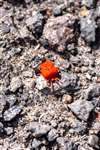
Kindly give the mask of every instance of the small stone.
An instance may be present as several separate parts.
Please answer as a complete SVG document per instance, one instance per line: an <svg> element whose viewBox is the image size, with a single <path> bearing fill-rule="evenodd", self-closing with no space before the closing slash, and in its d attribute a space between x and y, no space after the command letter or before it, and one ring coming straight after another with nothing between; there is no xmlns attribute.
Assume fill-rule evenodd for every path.
<svg viewBox="0 0 100 150"><path fill-rule="evenodd" d="M99 148L98 143L99 145L99 140L98 136L94 135L90 135L88 140L88 144L92 147L97 148Z"/></svg>
<svg viewBox="0 0 100 150"><path fill-rule="evenodd" d="M64 102L66 104L70 104L72 101L72 97L70 95L64 94L62 98L62 102Z"/></svg>
<svg viewBox="0 0 100 150"><path fill-rule="evenodd" d="M74 16L70 14L66 14L66 15L55 17L57 18L52 18L54 17L49 18L44 28L43 33L43 38L46 39L47 43L48 41L49 48L54 49L55 49L56 46L56 51L60 52L64 52L66 48L66 44L67 46L69 42L70 44L74 39L73 29L69 27L72 26L74 24L75 20L75 16Z"/></svg>
<svg viewBox="0 0 100 150"><path fill-rule="evenodd" d="M59 73L61 74L61 79L57 82L60 84L55 83L53 84L54 88L54 93L60 95L67 94L65 93L70 91L71 92L72 91L73 92L79 89L79 83L78 76L74 75L76 74L71 74L64 72Z"/></svg>
<svg viewBox="0 0 100 150"><path fill-rule="evenodd" d="M2 32L5 34L9 33L10 31L10 26L6 24L3 24L2 28Z"/></svg>
<svg viewBox="0 0 100 150"><path fill-rule="evenodd" d="M48 87L47 81L43 76L39 76L39 78L38 76L35 82L36 82L36 88L40 90L42 90Z"/></svg>
<svg viewBox="0 0 100 150"><path fill-rule="evenodd" d="M100 122L95 122L93 126L93 132L94 134L98 134L100 131Z"/></svg>
<svg viewBox="0 0 100 150"><path fill-rule="evenodd" d="M77 148L78 146L74 143L72 141L68 141L67 143L66 141L66 150L73 150L71 149L76 150L77 150Z"/></svg>
<svg viewBox="0 0 100 150"><path fill-rule="evenodd" d="M56 140L59 146L60 147L64 147L65 145L65 141L63 137L58 137Z"/></svg>
<svg viewBox="0 0 100 150"><path fill-rule="evenodd" d="M6 135L11 136L9 135L13 134L13 128L12 127L8 127L4 129L6 133Z"/></svg>
<svg viewBox="0 0 100 150"><path fill-rule="evenodd" d="M44 146L42 146L40 150L46 150L46 147Z"/></svg>
<svg viewBox="0 0 100 150"><path fill-rule="evenodd" d="M71 110L77 117L78 118L84 121L87 121L91 112L94 108L94 104L93 106L92 102L83 100L76 100L76 101L68 105L68 106Z"/></svg>
<svg viewBox="0 0 100 150"><path fill-rule="evenodd" d="M9 104L11 108L14 104L15 104L17 100L15 95L10 95L6 97L6 100Z"/></svg>
<svg viewBox="0 0 100 150"><path fill-rule="evenodd" d="M20 77L13 77L10 84L10 89L12 92L16 92L22 85L22 81L21 81Z"/></svg>
<svg viewBox="0 0 100 150"><path fill-rule="evenodd" d="M62 15L62 11L61 7L57 7L59 6L55 7L53 10L53 13L55 17Z"/></svg>
<svg viewBox="0 0 100 150"><path fill-rule="evenodd" d="M47 137L49 142L54 141L58 136L57 130L55 129L51 129L50 132L49 132Z"/></svg>
<svg viewBox="0 0 100 150"><path fill-rule="evenodd" d="M85 135L84 134L86 131L86 124L81 122L77 120L78 121L75 121L71 126L71 130L70 128L69 133L73 133L71 134L76 133L81 135Z"/></svg>
<svg viewBox="0 0 100 150"><path fill-rule="evenodd" d="M36 137L41 137L42 135L46 135L49 131L50 130L50 126L48 125L43 124L36 122L32 122L29 127L29 130L34 133L32 134Z"/></svg>
<svg viewBox="0 0 100 150"><path fill-rule="evenodd" d="M33 139L31 147L33 148L31 149L37 149L41 144L41 142L39 140L35 139Z"/></svg>
<svg viewBox="0 0 100 150"><path fill-rule="evenodd" d="M81 17L80 20L80 24L81 36L88 42L95 42L95 35L96 25L95 21L91 12L90 11L90 15L88 15L85 17Z"/></svg>
<svg viewBox="0 0 100 150"><path fill-rule="evenodd" d="M25 27L24 27L19 30L21 38L25 38L29 36L29 32L27 28Z"/></svg>
<svg viewBox="0 0 100 150"><path fill-rule="evenodd" d="M42 14L39 12L34 11L32 15L32 17L30 17L27 19L26 20L27 27L28 27L31 32L32 30L32 32L36 38L39 38L41 36L43 29L44 22L44 18Z"/></svg>
<svg viewBox="0 0 100 150"><path fill-rule="evenodd" d="M16 106L13 106L4 112L4 121L11 121L15 118L17 118L15 117L21 113L21 108L19 106L15 105Z"/></svg>
<svg viewBox="0 0 100 150"><path fill-rule="evenodd" d="M86 98L87 100L91 100L95 97L96 97L100 96L100 85L98 84L94 85L91 85L86 91Z"/></svg>

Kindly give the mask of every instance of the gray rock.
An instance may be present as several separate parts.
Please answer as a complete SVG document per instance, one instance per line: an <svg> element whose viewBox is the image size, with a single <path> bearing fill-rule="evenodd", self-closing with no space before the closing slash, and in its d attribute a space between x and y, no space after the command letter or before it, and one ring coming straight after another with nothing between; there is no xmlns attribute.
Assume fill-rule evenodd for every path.
<svg viewBox="0 0 100 150"><path fill-rule="evenodd" d="M67 141L69 142L66 142L66 150L77 150L78 145L77 147L77 145L74 145L76 144L71 141Z"/></svg>
<svg viewBox="0 0 100 150"><path fill-rule="evenodd" d="M64 93L71 91L69 92L73 92L79 89L79 82L78 77L74 74L70 74L65 72L61 72L61 79L57 82L59 83L55 83L53 84L54 88L54 93L59 95L60 94L66 94Z"/></svg>
<svg viewBox="0 0 100 150"><path fill-rule="evenodd" d="M95 122L93 126L93 130L95 134L98 134L100 131L100 122Z"/></svg>
<svg viewBox="0 0 100 150"><path fill-rule="evenodd" d="M75 121L74 124L71 125L71 130L70 128L69 133L73 133L71 134L76 133L82 135L86 132L86 124L79 121Z"/></svg>
<svg viewBox="0 0 100 150"><path fill-rule="evenodd" d="M4 121L11 121L15 118L17 118L15 117L21 113L21 108L18 106L16 105L10 108L4 112L4 116L2 117L4 117Z"/></svg>
<svg viewBox="0 0 100 150"><path fill-rule="evenodd" d="M63 150L77 150L77 145L76 145L71 141L66 141L63 137L59 137L58 139L57 137L57 142L60 149Z"/></svg>
<svg viewBox="0 0 100 150"><path fill-rule="evenodd" d="M52 18L48 19L47 23L44 28L43 33L43 38L48 42L49 48L54 49L57 51L63 52L66 48L66 45L74 40L73 29L69 27L71 26L72 27L74 23L76 18L73 15L69 14L65 14L67 15L60 16L56 18L50 17Z"/></svg>
<svg viewBox="0 0 100 150"><path fill-rule="evenodd" d="M89 117L90 113L94 108L94 104L93 106L92 102L83 100L76 100L76 101L72 103L69 105L68 106L71 110L77 117L78 118L84 121L87 121Z"/></svg>
<svg viewBox="0 0 100 150"><path fill-rule="evenodd" d="M54 141L58 136L57 130L55 129L51 129L49 132L47 137L49 142Z"/></svg>
<svg viewBox="0 0 100 150"><path fill-rule="evenodd" d="M81 36L88 42L94 42L95 40L95 35L96 25L95 21L93 17L93 16L92 12L91 14L85 17L81 17L80 20L80 24Z"/></svg>
<svg viewBox="0 0 100 150"><path fill-rule="evenodd" d="M36 122L32 122L29 127L29 129L33 134L35 137L41 137L42 135L46 135L50 130L50 126L45 124L43 124Z"/></svg>
<svg viewBox="0 0 100 150"><path fill-rule="evenodd" d="M2 30L3 34L6 34L10 32L10 26L6 24L3 24L2 26Z"/></svg>
<svg viewBox="0 0 100 150"><path fill-rule="evenodd" d="M98 84L94 85L91 85L86 91L86 99L91 100L95 97L96 97L100 96L100 85Z"/></svg>
<svg viewBox="0 0 100 150"><path fill-rule="evenodd" d="M11 80L10 87L10 91L15 92L22 86L22 82L20 77L18 75L17 77L13 77Z"/></svg>
<svg viewBox="0 0 100 150"><path fill-rule="evenodd" d="M63 137L58 137L56 140L60 148L65 146L65 141Z"/></svg>
<svg viewBox="0 0 100 150"><path fill-rule="evenodd" d="M6 100L9 104L11 108L15 103L16 103L17 99L15 95L10 95L6 97Z"/></svg>
<svg viewBox="0 0 100 150"><path fill-rule="evenodd" d="M31 147L33 148L31 149L37 149L41 144L41 142L39 140L35 139L33 139Z"/></svg>
<svg viewBox="0 0 100 150"><path fill-rule="evenodd" d="M9 135L13 134L13 132L14 132L12 127L6 127L8 128L4 128L4 129L6 133L6 135L11 136Z"/></svg>
<svg viewBox="0 0 100 150"><path fill-rule="evenodd" d="M99 144L98 146L99 142L99 137L95 135L90 135L88 140L88 144L92 147L97 148L99 148Z"/></svg>
<svg viewBox="0 0 100 150"><path fill-rule="evenodd" d="M31 32L35 35L34 36L38 38L42 33L43 29L44 19L43 15L39 12L34 11L32 15L32 17L30 17L26 20L26 24L30 31L33 31Z"/></svg>
<svg viewBox="0 0 100 150"><path fill-rule="evenodd" d="M46 150L46 147L44 145L43 148L42 146L40 150Z"/></svg>
<svg viewBox="0 0 100 150"><path fill-rule="evenodd" d="M55 17L62 15L62 11L61 7L57 7L59 6L55 7L53 10L53 13Z"/></svg>
<svg viewBox="0 0 100 150"><path fill-rule="evenodd" d="M41 76L37 77L37 78L35 82L36 82L36 88L39 90L45 90L43 89L48 88L48 84L46 79L42 76Z"/></svg>

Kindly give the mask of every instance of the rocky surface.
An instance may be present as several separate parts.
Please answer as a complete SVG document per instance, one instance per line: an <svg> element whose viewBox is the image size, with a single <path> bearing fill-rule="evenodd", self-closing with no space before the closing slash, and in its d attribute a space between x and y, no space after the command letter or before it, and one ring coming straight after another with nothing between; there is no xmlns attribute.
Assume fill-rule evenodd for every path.
<svg viewBox="0 0 100 150"><path fill-rule="evenodd" d="M92 0L25 0L0 0L0 150L100 150L100 1ZM51 80L47 80L40 71L40 64L44 62L47 59L53 62L55 66L59 68L59 74Z"/></svg>

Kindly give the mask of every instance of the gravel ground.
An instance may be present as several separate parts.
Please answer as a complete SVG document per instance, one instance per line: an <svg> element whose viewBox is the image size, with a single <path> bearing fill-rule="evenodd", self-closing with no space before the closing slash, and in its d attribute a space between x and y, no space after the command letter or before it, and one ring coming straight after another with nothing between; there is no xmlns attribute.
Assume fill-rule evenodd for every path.
<svg viewBox="0 0 100 150"><path fill-rule="evenodd" d="M23 0L0 0L0 150L100 150L100 1L98 0ZM39 71L39 66L48 59L53 62L55 66L59 68L59 77L53 81L45 79Z"/></svg>

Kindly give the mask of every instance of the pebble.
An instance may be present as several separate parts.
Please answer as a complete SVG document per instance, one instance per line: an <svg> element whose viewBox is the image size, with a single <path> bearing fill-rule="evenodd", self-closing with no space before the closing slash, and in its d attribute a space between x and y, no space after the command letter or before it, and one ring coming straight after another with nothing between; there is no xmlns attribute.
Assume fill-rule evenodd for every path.
<svg viewBox="0 0 100 150"><path fill-rule="evenodd" d="M6 127L8 128L4 128L4 129L6 133L6 135L11 136L9 135L13 134L14 130L13 132L13 127Z"/></svg>
<svg viewBox="0 0 100 150"><path fill-rule="evenodd" d="M10 26L6 24L3 24L2 28L2 32L5 34L9 33L10 31Z"/></svg>
<svg viewBox="0 0 100 150"><path fill-rule="evenodd" d="M100 96L100 85L98 84L94 85L90 85L90 86L86 91L86 99L91 100L95 97L96 97Z"/></svg>
<svg viewBox="0 0 100 150"><path fill-rule="evenodd" d="M92 147L97 148L99 148L99 144L98 146L99 142L99 137L95 135L90 135L88 140L88 144Z"/></svg>
<svg viewBox="0 0 100 150"><path fill-rule="evenodd" d="M32 16L33 17L28 17L30 18L26 19L26 24L30 31L32 31L32 32L36 38L39 38L42 33L43 29L44 20L44 16L39 12L33 11Z"/></svg>
<svg viewBox="0 0 100 150"><path fill-rule="evenodd" d="M32 122L29 127L29 129L33 134L35 137L40 137L47 134L50 130L50 126L48 125L36 122Z"/></svg>
<svg viewBox="0 0 100 150"><path fill-rule="evenodd" d="M47 81L43 76L39 76L39 78L38 76L35 82L36 82L36 88L39 90L43 90L48 87Z"/></svg>
<svg viewBox="0 0 100 150"><path fill-rule="evenodd" d="M58 94L62 95L67 93L65 92L70 92L68 91L73 92L79 89L79 81L77 75L73 74L71 74L64 72L59 73L61 74L61 78L58 82L58 84L56 83L53 84L54 88L54 93L60 95Z"/></svg>
<svg viewBox="0 0 100 150"><path fill-rule="evenodd" d="M64 102L66 104L70 104L72 101L72 97L70 95L64 94L62 98L62 102Z"/></svg>
<svg viewBox="0 0 100 150"><path fill-rule="evenodd" d="M70 40L71 42L74 38L73 33L73 29L68 27L73 25L75 21L75 17L74 16L70 14L66 14L66 15L55 17L57 18L49 18L44 28L43 33L43 38L47 40L49 46L49 50L50 48L53 49L54 49L58 52L64 52L64 51L66 48L66 43L68 44ZM56 49L55 48L56 46Z"/></svg>
<svg viewBox="0 0 100 150"><path fill-rule="evenodd" d="M51 129L49 132L47 137L49 142L54 141L58 136L57 130L55 129Z"/></svg>
<svg viewBox="0 0 100 150"><path fill-rule="evenodd" d="M4 121L11 121L15 118L17 117L17 114L18 116L21 112L21 108L19 106L15 105L16 106L13 106L4 112L3 117L4 117Z"/></svg>
<svg viewBox="0 0 100 150"><path fill-rule="evenodd" d="M72 134L76 133L81 135L85 135L84 134L86 131L86 124L81 122L77 120L75 121L74 122L71 126L71 130L70 128L69 133L73 133Z"/></svg>
<svg viewBox="0 0 100 150"><path fill-rule="evenodd" d="M84 39L85 38L86 41L89 42L95 42L95 34L96 26L95 21L93 17L93 15L87 15L85 18L83 17L80 18L80 25L81 35Z"/></svg>
<svg viewBox="0 0 100 150"><path fill-rule="evenodd" d="M41 144L41 142L39 140L35 139L33 139L31 147L33 148L31 149L37 149Z"/></svg>
<svg viewBox="0 0 100 150"><path fill-rule="evenodd" d="M63 137L58 137L56 140L60 148L64 147L65 145L65 141Z"/></svg>
<svg viewBox="0 0 100 150"><path fill-rule="evenodd" d="M8 95L6 98L6 100L9 104L10 108L11 107L16 103L17 99L15 95Z"/></svg>
<svg viewBox="0 0 100 150"><path fill-rule="evenodd" d="M40 150L46 150L46 147L44 146L42 146Z"/></svg>
<svg viewBox="0 0 100 150"><path fill-rule="evenodd" d="M87 121L89 117L91 112L94 108L94 104L93 106L92 102L83 100L79 99L81 100L76 100L76 101L68 105L68 106L71 110L77 117L78 118L84 121Z"/></svg>
<svg viewBox="0 0 100 150"><path fill-rule="evenodd" d="M18 75L17 77L13 77L11 80L10 87L10 91L15 92L22 86L22 82L20 77Z"/></svg>
<svg viewBox="0 0 100 150"><path fill-rule="evenodd" d="M58 7L58 6L54 8L53 11L53 15L56 17L62 15L62 11L61 7Z"/></svg>

